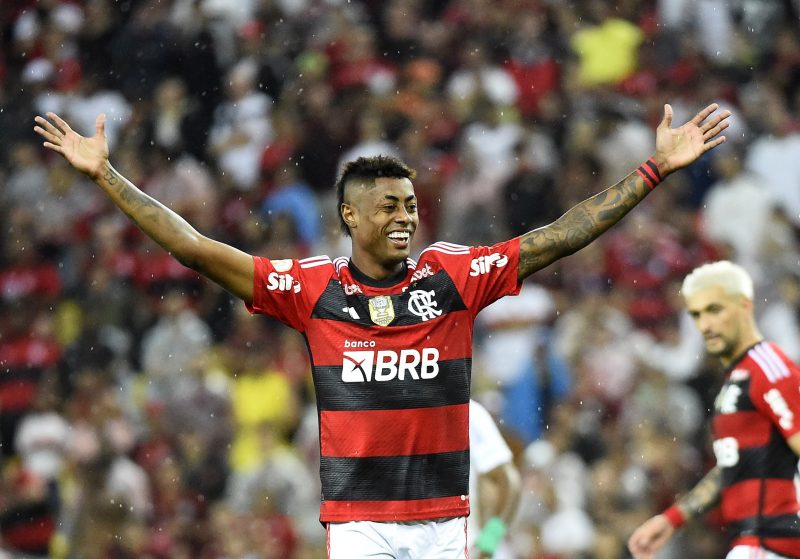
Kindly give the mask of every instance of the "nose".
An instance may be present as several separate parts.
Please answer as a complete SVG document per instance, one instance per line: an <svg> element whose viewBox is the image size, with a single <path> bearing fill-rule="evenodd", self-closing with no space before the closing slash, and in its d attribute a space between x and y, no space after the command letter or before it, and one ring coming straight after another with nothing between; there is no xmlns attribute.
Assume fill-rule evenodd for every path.
<svg viewBox="0 0 800 559"><path fill-rule="evenodd" d="M412 218L410 214L405 207L401 207L395 214L395 222L405 224L412 222Z"/></svg>

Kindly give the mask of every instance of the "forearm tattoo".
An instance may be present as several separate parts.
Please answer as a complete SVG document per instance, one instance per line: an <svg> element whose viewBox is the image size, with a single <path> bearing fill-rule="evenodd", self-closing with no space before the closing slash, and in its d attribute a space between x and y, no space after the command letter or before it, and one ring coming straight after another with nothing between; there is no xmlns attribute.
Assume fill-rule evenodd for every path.
<svg viewBox="0 0 800 559"><path fill-rule="evenodd" d="M110 164L106 164L101 174L100 184L119 208L146 234L167 250L174 253L180 241L188 236L198 235L196 230L179 215L139 189L115 170ZM179 259L181 255L175 254Z"/></svg>
<svg viewBox="0 0 800 559"><path fill-rule="evenodd" d="M702 515L710 510L717 505L720 501L722 489L722 471L719 467L715 467L687 493L678 499L677 505L683 514L687 519L694 518Z"/></svg>
<svg viewBox="0 0 800 559"><path fill-rule="evenodd" d="M556 260L573 253L586 246L617 222L642 200L650 191L638 174L634 172L618 183L573 207L553 223L530 232L520 237L520 248L519 279L523 279L534 272L545 267Z"/></svg>

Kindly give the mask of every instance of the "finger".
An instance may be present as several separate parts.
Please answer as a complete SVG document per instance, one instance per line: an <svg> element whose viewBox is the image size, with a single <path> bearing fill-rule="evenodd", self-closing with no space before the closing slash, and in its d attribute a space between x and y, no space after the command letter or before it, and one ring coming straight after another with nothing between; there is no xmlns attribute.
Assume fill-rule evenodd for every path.
<svg viewBox="0 0 800 559"><path fill-rule="evenodd" d="M105 137L104 127L105 127L106 116L105 113L102 113L97 116L96 121L96 135L101 137Z"/></svg>
<svg viewBox="0 0 800 559"><path fill-rule="evenodd" d="M47 130L46 130L39 126L35 126L33 130L49 142L54 143L60 143L61 137Z"/></svg>
<svg viewBox="0 0 800 559"><path fill-rule="evenodd" d="M724 121L719 123L711 129L705 132L703 136L704 140L708 140L712 138L718 134L723 130L729 127L730 123L729 121Z"/></svg>
<svg viewBox="0 0 800 559"><path fill-rule="evenodd" d="M65 133L73 131L72 130L68 123L56 114L52 112L47 112L47 116L54 121L55 121L56 125Z"/></svg>
<svg viewBox="0 0 800 559"><path fill-rule="evenodd" d="M60 137L64 134L59 130L50 122L46 119L40 116L36 116L34 121L38 124L48 132L56 137Z"/></svg>
<svg viewBox="0 0 800 559"><path fill-rule="evenodd" d="M703 145L703 153L704 153L725 142L727 137L721 136L704 144Z"/></svg>
<svg viewBox="0 0 800 559"><path fill-rule="evenodd" d="M731 116L731 112L726 110L713 118L707 123L705 123L701 129L704 133L710 130L716 126L721 122Z"/></svg>
<svg viewBox="0 0 800 559"><path fill-rule="evenodd" d="M664 104L664 116L661 123L660 122L660 127L670 128L672 123L673 115L673 110L670 104Z"/></svg>
<svg viewBox="0 0 800 559"><path fill-rule="evenodd" d="M50 142L44 142L43 145L46 148L56 152L63 155L63 150L61 146L59 145L54 144Z"/></svg>
<svg viewBox="0 0 800 559"><path fill-rule="evenodd" d="M712 103L704 109L699 112L691 121L693 123L698 126L711 114L720 106L716 103Z"/></svg>

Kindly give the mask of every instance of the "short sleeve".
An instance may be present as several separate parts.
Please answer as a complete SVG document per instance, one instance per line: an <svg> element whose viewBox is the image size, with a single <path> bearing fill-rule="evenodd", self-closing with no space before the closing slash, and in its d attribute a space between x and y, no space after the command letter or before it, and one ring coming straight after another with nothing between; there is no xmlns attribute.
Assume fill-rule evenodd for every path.
<svg viewBox="0 0 800 559"><path fill-rule="evenodd" d="M470 404L469 433L470 441L470 458L473 468L480 474L484 474L501 465L512 461L513 456L511 451L501 434L490 414L483 406L471 399Z"/></svg>
<svg viewBox="0 0 800 559"><path fill-rule="evenodd" d="M800 369L773 347L768 344L762 344L749 353L758 361L760 371L752 375L751 388L751 398L756 409L770 419L786 440L800 431L800 383Z"/></svg>
<svg viewBox="0 0 800 559"><path fill-rule="evenodd" d="M273 260L255 256L254 261L254 281L253 302L246 306L251 313L270 316L303 333L315 303L331 278L333 268L329 257L318 257L301 260Z"/></svg>
<svg viewBox="0 0 800 559"><path fill-rule="evenodd" d="M515 238L508 241L491 246L468 247L446 243L435 243L422 252L429 253L429 257L438 260L450 276L454 283L466 306L474 316L482 309L503 296L518 294L522 285L518 282L519 259L519 239Z"/></svg>

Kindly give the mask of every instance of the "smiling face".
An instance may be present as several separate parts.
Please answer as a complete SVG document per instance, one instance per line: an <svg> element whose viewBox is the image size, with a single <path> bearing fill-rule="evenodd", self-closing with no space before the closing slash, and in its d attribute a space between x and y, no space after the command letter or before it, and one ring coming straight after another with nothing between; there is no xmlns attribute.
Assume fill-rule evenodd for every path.
<svg viewBox="0 0 800 559"><path fill-rule="evenodd" d="M356 184L348 184L341 210L342 218L349 228L353 243L353 261L360 270L376 279L383 279L392 275L400 270L404 261L410 254L411 241L419 223L417 211L417 201L412 183L408 178L397 178L379 177L374 180L374 185Z"/></svg>
<svg viewBox="0 0 800 559"><path fill-rule="evenodd" d="M754 326L752 301L740 294L731 294L718 286L711 286L698 291L685 298L687 309L695 324L703 337L707 352L719 358L726 366L753 344L757 342L760 337Z"/></svg>

